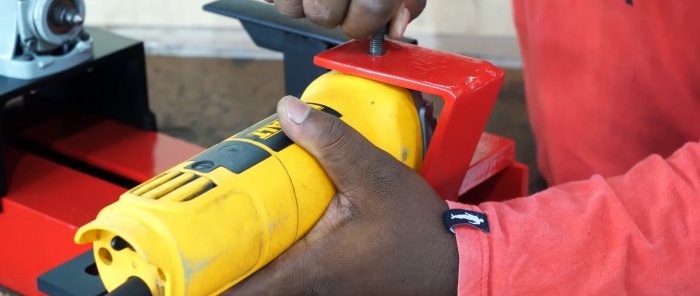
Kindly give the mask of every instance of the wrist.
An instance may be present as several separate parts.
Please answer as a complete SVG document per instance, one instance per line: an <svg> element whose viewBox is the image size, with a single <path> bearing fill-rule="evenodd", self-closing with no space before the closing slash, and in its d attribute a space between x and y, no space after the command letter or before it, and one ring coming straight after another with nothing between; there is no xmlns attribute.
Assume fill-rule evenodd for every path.
<svg viewBox="0 0 700 296"><path fill-rule="evenodd" d="M439 291L444 292L439 295L457 295L459 268L459 258L456 237L447 231L444 231L441 235L441 239L443 247L443 255L444 253L443 261L439 269L439 273L433 277L441 281L439 284Z"/></svg>

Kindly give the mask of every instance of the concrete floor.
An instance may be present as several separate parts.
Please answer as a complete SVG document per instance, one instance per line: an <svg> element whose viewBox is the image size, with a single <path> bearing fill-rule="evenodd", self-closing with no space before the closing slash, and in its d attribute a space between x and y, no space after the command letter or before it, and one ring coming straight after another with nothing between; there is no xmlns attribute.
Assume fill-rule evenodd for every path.
<svg viewBox="0 0 700 296"><path fill-rule="evenodd" d="M283 68L281 61L240 60L149 56L147 60L149 87L152 108L157 115L160 131L205 146L209 146L262 119L274 112L277 101L284 95ZM543 188L544 184L535 168L535 152L524 100L523 78L520 70L507 71L507 77L487 127L487 131L516 140L517 159L529 165L531 169L530 187L533 192Z"/></svg>
<svg viewBox="0 0 700 296"><path fill-rule="evenodd" d="M277 102L284 94L284 86L281 61L176 58L148 56L147 61L149 92L151 107L156 114L160 130L168 134L205 146L210 146L246 127L274 113Z"/></svg>

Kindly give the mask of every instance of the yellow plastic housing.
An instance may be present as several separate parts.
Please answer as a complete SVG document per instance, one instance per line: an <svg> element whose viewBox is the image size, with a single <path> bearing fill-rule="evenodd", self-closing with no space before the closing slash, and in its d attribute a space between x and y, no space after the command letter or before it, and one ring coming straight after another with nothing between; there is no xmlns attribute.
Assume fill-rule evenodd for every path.
<svg viewBox="0 0 700 296"><path fill-rule="evenodd" d="M130 277L139 277L148 285L153 295L208 295L219 294L269 263L307 233L320 218L335 193L334 187L317 162L308 153L284 136L276 116L266 119L123 194L118 201L104 208L93 221L81 227L76 233L75 240L79 244L92 243L99 274L106 288L111 291ZM374 144L415 170L419 169L423 155L419 119L410 93L404 89L341 73L330 72L315 80L304 92L302 99L314 107L336 115L360 132ZM120 240L121 246L114 247L113 240ZM258 152L246 154L248 150Z"/></svg>

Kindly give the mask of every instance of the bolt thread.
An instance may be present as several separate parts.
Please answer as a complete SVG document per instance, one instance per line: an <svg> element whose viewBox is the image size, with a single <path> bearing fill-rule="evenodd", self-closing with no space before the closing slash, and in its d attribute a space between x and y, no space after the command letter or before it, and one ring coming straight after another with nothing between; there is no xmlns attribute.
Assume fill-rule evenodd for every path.
<svg viewBox="0 0 700 296"><path fill-rule="evenodd" d="M384 44L385 34L385 29L381 29L381 30L372 36L370 40L369 49L369 54L373 56L380 56L385 54Z"/></svg>

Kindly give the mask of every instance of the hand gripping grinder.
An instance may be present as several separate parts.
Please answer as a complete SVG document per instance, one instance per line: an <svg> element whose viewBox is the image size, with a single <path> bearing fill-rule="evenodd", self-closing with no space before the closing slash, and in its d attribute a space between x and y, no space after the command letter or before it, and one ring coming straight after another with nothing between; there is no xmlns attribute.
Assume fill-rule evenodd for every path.
<svg viewBox="0 0 700 296"><path fill-rule="evenodd" d="M185 162L124 193L119 200L103 209L95 220L81 227L75 237L77 243L92 243L99 275L109 291L135 285L153 295L211 295L220 293L266 265L305 235L321 216L335 193L335 188L315 159L285 136L276 117L272 116L244 130ZM422 174L443 198L455 200L503 77L503 72L486 62L388 40L385 55L367 56L368 40L350 42L315 56L315 64L334 70L318 78L307 87L301 99L314 108L337 116L362 134L375 145ZM416 94L418 92L437 94L445 103L429 144L423 145L433 129L429 119L431 111Z"/></svg>

